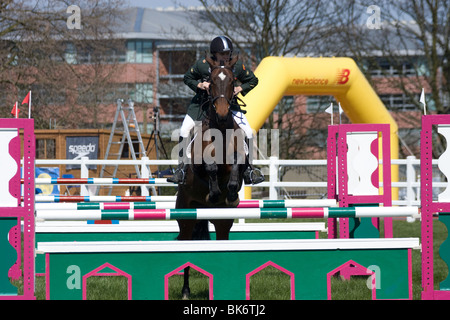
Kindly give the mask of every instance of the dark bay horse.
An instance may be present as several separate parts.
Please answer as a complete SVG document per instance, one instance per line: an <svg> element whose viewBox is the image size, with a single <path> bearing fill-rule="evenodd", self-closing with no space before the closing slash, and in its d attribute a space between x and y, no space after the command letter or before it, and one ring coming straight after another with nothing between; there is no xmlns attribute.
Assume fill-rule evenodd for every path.
<svg viewBox="0 0 450 320"><path fill-rule="evenodd" d="M185 183L178 186L178 192L176 202L176 208L202 208L213 207L218 208L223 207L230 208L237 207L239 200L238 192L242 186L245 167L245 154L244 139L245 135L233 119L230 107L234 98L234 81L233 68L238 58L236 55L231 61L215 61L207 56L206 60L211 68L208 112L200 127L195 128L194 138L191 144L191 157L190 164L187 170ZM208 220L178 220L180 231L177 240L209 240ZM215 228L217 240L228 240L230 230L233 224L233 219L211 221ZM183 299L188 298L190 293L189 284L189 268L186 268L184 274Z"/></svg>

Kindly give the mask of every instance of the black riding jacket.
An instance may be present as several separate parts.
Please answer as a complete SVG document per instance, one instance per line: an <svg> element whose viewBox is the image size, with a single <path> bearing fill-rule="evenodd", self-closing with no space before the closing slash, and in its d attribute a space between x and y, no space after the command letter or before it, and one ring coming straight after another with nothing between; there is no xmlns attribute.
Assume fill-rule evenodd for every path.
<svg viewBox="0 0 450 320"><path fill-rule="evenodd" d="M196 93L188 107L187 114L194 120L202 120L206 110L200 110L200 108L204 102L209 98L206 90L202 90L197 87L198 83L205 81L209 81L210 73L211 71L208 63L204 58L196 61L194 65L184 74L184 83ZM242 90L241 94L244 96L258 84L258 79L251 70L244 65L242 61L238 60L234 66L233 71L235 78L235 86L241 86ZM231 110L240 110L240 106L236 104L231 106Z"/></svg>

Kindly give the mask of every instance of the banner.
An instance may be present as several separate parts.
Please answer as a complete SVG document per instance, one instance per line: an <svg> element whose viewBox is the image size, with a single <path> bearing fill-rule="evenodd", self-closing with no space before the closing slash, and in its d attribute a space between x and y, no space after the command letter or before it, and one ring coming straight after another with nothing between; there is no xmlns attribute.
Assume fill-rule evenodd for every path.
<svg viewBox="0 0 450 320"><path fill-rule="evenodd" d="M90 137L66 137L66 159L80 159L83 157L87 157L90 159L98 159L98 155L99 137L88 136ZM80 165L66 165L66 170L75 169L80 169ZM96 165L88 165L88 169L96 170Z"/></svg>
<svg viewBox="0 0 450 320"><path fill-rule="evenodd" d="M35 170L35 177L38 178L59 178L60 174L59 169L59 167L36 167ZM44 184L42 185L36 185L36 194L45 195L58 195L60 194L59 187L58 185Z"/></svg>

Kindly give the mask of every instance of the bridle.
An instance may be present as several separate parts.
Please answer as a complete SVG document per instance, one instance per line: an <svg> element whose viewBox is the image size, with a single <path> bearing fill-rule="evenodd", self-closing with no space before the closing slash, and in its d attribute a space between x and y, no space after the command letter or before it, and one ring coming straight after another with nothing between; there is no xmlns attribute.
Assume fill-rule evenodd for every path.
<svg viewBox="0 0 450 320"><path fill-rule="evenodd" d="M210 96L209 100L215 111L216 111L217 107L216 109L215 103L218 99L222 98L226 100L228 104L228 110L229 110L232 103L232 100L234 96L234 94L233 90L232 90L230 99L223 94L221 94L217 96L212 96L212 94L210 94ZM216 66L211 69L211 73L216 69L225 69L229 70L233 75L233 71L232 68L222 65L218 66ZM232 88L234 88L234 84L235 80L234 81L234 76L232 76ZM211 77L211 84L213 84L213 81Z"/></svg>

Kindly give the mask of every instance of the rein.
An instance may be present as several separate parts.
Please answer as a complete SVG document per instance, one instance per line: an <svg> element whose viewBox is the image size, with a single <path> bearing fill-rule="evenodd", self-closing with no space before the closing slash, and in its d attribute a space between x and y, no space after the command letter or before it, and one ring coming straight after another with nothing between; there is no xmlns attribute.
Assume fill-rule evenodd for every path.
<svg viewBox="0 0 450 320"><path fill-rule="evenodd" d="M231 98L227 98L224 94L214 97L211 94L210 97L210 101L215 110L216 108L214 104L218 99L222 98L226 99L227 102L229 106L228 109L229 109L232 103L233 95L233 93L232 92ZM234 86L234 76L233 69L229 67L222 65L214 67L211 70L211 74L213 70L220 69L226 69L232 72L233 76L233 88Z"/></svg>
<svg viewBox="0 0 450 320"><path fill-rule="evenodd" d="M220 64L222 65L212 67L210 72L212 73L214 70L219 69L226 69L230 71L231 71L233 80L232 85L233 89L231 95L229 98L222 94L215 96L208 94L208 100L204 101L201 106L200 110L202 110L204 106L208 103L210 103L210 105L214 110L217 116L216 110L217 110L215 104L217 100L222 98L226 100L228 104L228 112L230 109L231 105L236 104L240 107L246 107L246 105L244 101L240 98L239 97L234 95L234 84L235 82L233 68ZM211 119L211 116L208 112L207 117L207 118ZM246 113L245 109L240 111L245 114ZM212 78L209 83L213 84ZM235 102L232 100L236 99Z"/></svg>

